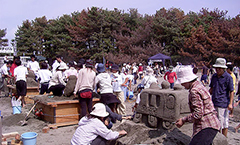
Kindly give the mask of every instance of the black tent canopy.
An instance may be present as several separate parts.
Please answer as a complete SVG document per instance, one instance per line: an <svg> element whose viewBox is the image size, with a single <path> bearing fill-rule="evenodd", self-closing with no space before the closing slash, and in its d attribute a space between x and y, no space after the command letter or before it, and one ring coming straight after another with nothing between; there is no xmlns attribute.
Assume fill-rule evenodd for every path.
<svg viewBox="0 0 240 145"><path fill-rule="evenodd" d="M163 64L164 67L165 65L165 61L166 59L170 60L171 65L172 63L171 57L168 56L161 53L159 53L153 56L148 58L148 61L151 62L162 62Z"/></svg>

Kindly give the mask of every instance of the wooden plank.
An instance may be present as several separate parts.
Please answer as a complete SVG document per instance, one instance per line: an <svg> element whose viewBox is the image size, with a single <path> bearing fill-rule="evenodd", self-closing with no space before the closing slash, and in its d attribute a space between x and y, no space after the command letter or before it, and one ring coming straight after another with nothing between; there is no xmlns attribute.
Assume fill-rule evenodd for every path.
<svg viewBox="0 0 240 145"><path fill-rule="evenodd" d="M79 103L79 101L77 100L66 100L62 101L52 102L47 102L46 105L57 105L66 104L75 103ZM98 102L101 100L98 98L93 98L92 101L94 102Z"/></svg>
<svg viewBox="0 0 240 145"><path fill-rule="evenodd" d="M69 122L77 121L81 118L79 118L80 112L80 107L79 103L72 103L70 104L62 104L57 106L55 112L55 118L56 122L54 123L58 123Z"/></svg>
<svg viewBox="0 0 240 145"><path fill-rule="evenodd" d="M39 88L37 87L27 87L27 90L37 90Z"/></svg>
<svg viewBox="0 0 240 145"><path fill-rule="evenodd" d="M55 108L44 104L40 102L36 105L37 110L38 109L40 109L41 107L43 114L44 112L43 120L51 123L55 123L55 118L54 120L55 112Z"/></svg>
<svg viewBox="0 0 240 145"><path fill-rule="evenodd" d="M9 138L17 136L15 135L19 135L19 133L18 132L10 132L12 133L8 133L2 134L2 138Z"/></svg>
<svg viewBox="0 0 240 145"><path fill-rule="evenodd" d="M79 121L74 121L72 122L67 122L61 123L49 124L48 127L53 128L55 128L63 126L75 125L78 124Z"/></svg>
<svg viewBox="0 0 240 145"><path fill-rule="evenodd" d="M66 104L79 103L79 101L77 100L65 100L63 101L51 102L47 102L46 105L61 105Z"/></svg>
<svg viewBox="0 0 240 145"><path fill-rule="evenodd" d="M37 90L39 88L37 87L27 87L27 90ZM11 89L16 90L16 87L12 85L7 85L7 87Z"/></svg>

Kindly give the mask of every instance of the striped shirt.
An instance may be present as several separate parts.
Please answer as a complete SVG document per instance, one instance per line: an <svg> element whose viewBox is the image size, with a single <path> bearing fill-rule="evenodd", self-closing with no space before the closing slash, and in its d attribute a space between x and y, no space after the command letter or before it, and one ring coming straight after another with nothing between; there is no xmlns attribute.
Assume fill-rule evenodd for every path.
<svg viewBox="0 0 240 145"><path fill-rule="evenodd" d="M211 96L209 92L199 81L195 81L190 88L189 93L189 107L191 112L192 113L187 116L183 117L183 122L193 122L193 133L192 137L197 134L197 133L203 129L208 128L212 128L218 130L220 129L220 123L217 117L217 113L215 109L212 101Z"/></svg>

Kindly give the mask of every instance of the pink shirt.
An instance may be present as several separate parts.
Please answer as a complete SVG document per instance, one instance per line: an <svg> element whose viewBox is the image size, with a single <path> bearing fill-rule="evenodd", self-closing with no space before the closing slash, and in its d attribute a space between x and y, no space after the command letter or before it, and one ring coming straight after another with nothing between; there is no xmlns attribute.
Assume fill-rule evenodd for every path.
<svg viewBox="0 0 240 145"><path fill-rule="evenodd" d="M166 81L166 75L169 83L174 83L174 76L176 80L177 78L177 76L175 72L169 72L169 71L165 73L164 78Z"/></svg>

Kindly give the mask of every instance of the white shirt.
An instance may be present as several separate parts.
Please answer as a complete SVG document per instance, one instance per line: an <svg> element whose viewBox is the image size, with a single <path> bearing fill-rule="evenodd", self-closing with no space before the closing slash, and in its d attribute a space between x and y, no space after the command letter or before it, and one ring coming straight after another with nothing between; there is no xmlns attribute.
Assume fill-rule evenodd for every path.
<svg viewBox="0 0 240 145"><path fill-rule="evenodd" d="M133 81L134 77L134 75L126 75L125 79L126 78L127 78L132 81Z"/></svg>
<svg viewBox="0 0 240 145"><path fill-rule="evenodd" d="M26 81L26 75L28 75L28 71L27 68L21 65L21 66L16 67L14 70L14 75L16 79L16 81L22 80Z"/></svg>
<svg viewBox="0 0 240 145"><path fill-rule="evenodd" d="M0 70L1 74L6 75L8 75L8 71L7 64L4 64L1 68Z"/></svg>
<svg viewBox="0 0 240 145"><path fill-rule="evenodd" d="M133 71L131 72L136 73L138 68L135 66L133 66Z"/></svg>
<svg viewBox="0 0 240 145"><path fill-rule="evenodd" d="M122 79L121 75L118 74L118 73L115 73L111 74L110 78L111 76L111 80L113 88L113 92L121 92L122 91L121 86L123 82L122 83Z"/></svg>
<svg viewBox="0 0 240 145"><path fill-rule="evenodd" d="M126 70L127 68L129 70L131 67L128 63L126 66Z"/></svg>
<svg viewBox="0 0 240 145"><path fill-rule="evenodd" d="M69 69L65 71L65 74L67 78L71 75L75 75L77 78L78 73L76 69L74 67L70 67Z"/></svg>
<svg viewBox="0 0 240 145"><path fill-rule="evenodd" d="M71 145L90 145L93 140L98 136L100 136L106 139L107 140L113 140L117 138L118 138L119 134L118 132L114 131L111 130L106 127L103 122L96 118L92 118L88 119L86 116L79 121L78 125L79 125L74 134L71 140Z"/></svg>
<svg viewBox="0 0 240 145"><path fill-rule="evenodd" d="M66 84L63 79L64 79L64 76L62 71L57 71L57 72L53 74L53 76L50 80L49 84L49 88L52 86L59 85L57 84L61 84L65 86L66 86Z"/></svg>
<svg viewBox="0 0 240 145"><path fill-rule="evenodd" d="M233 68L233 72L237 74L238 74L238 67L234 66Z"/></svg>
<svg viewBox="0 0 240 145"><path fill-rule="evenodd" d="M61 64L57 62L59 61L55 60L52 66L52 73L53 75L56 71L56 68Z"/></svg>
<svg viewBox="0 0 240 145"><path fill-rule="evenodd" d="M141 100L140 97L141 93L138 93L136 100L136 104L139 104Z"/></svg>
<svg viewBox="0 0 240 145"><path fill-rule="evenodd" d="M51 70L50 72L48 69L41 69L37 72L36 76L37 74L37 79L41 78L40 83L44 83L49 82L52 76Z"/></svg>
<svg viewBox="0 0 240 145"><path fill-rule="evenodd" d="M143 81L142 79L141 84L143 84L145 89L150 87L150 85L154 82L158 83L157 82L157 78L154 76L150 75L146 75L145 77L144 75Z"/></svg>
<svg viewBox="0 0 240 145"><path fill-rule="evenodd" d="M122 73L125 73L126 69L125 65L123 68L122 66Z"/></svg>
<svg viewBox="0 0 240 145"><path fill-rule="evenodd" d="M39 64L37 61L28 61L27 68L28 68L33 71L34 71L35 75L36 73L39 69L40 69Z"/></svg>
<svg viewBox="0 0 240 145"><path fill-rule="evenodd" d="M110 75L107 73L101 73L97 75L95 81L96 86L98 83L100 87L100 94L107 93L113 93L113 88L112 88Z"/></svg>

